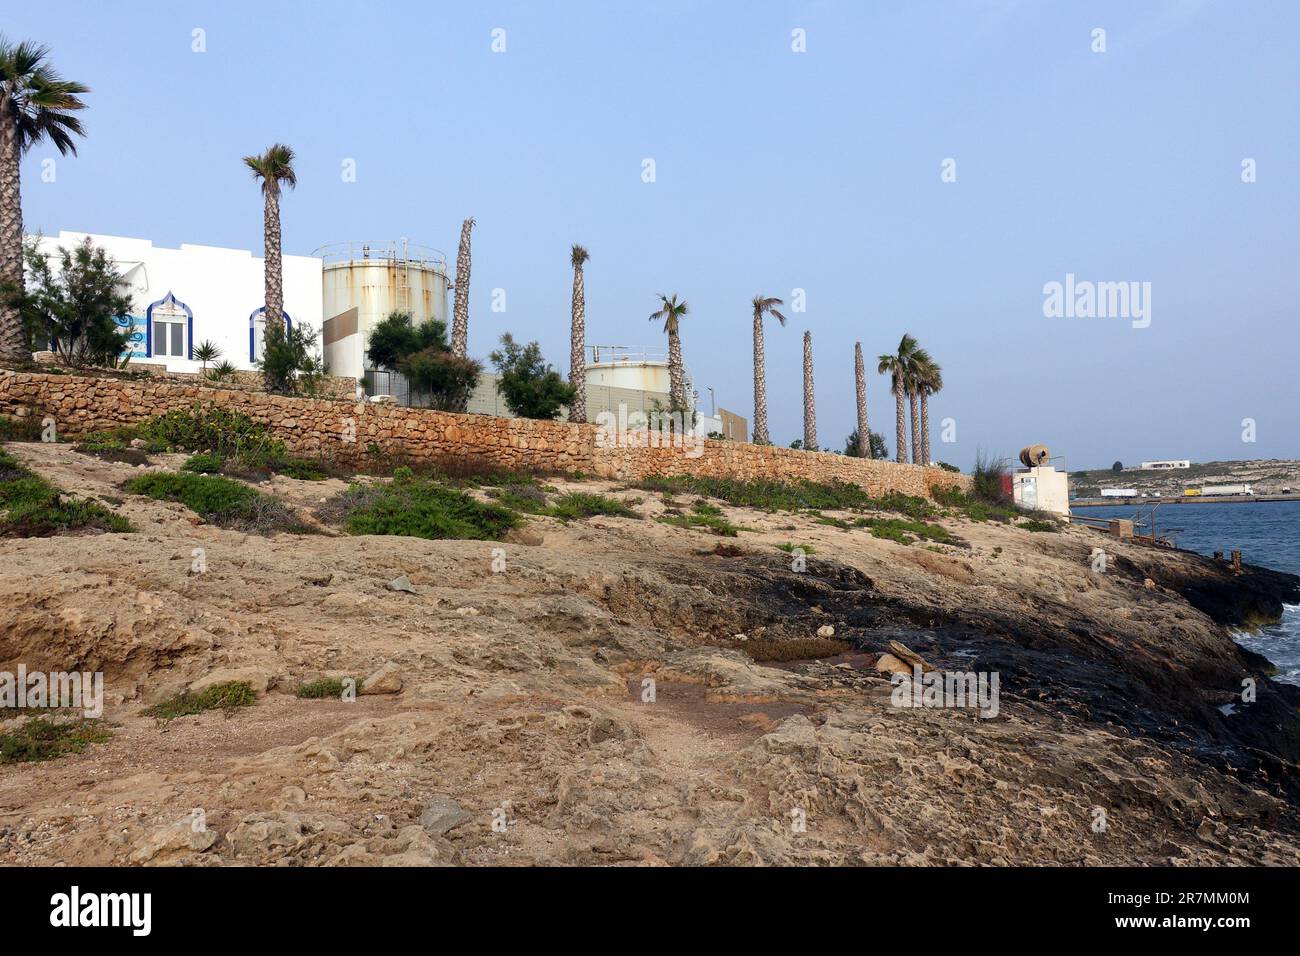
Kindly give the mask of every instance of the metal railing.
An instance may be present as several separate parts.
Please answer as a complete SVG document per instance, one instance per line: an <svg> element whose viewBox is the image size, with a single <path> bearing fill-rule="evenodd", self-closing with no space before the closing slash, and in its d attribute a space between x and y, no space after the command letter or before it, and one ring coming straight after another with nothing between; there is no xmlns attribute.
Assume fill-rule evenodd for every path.
<svg viewBox="0 0 1300 956"><path fill-rule="evenodd" d="M587 345L587 350L591 353L591 363L635 363L644 362L667 363L667 353L648 349L614 345Z"/></svg>
<svg viewBox="0 0 1300 956"><path fill-rule="evenodd" d="M361 240L331 243L322 246L313 251L312 255L321 258L325 264L371 261L407 263L428 267L438 268L445 272L447 267L446 255L438 249L411 242L403 238L392 240L366 241Z"/></svg>

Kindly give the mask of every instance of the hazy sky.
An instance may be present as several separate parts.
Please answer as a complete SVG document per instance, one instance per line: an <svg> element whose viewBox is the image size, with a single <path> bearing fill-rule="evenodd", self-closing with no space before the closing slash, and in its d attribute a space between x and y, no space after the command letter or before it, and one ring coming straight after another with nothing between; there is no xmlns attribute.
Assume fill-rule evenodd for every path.
<svg viewBox="0 0 1300 956"><path fill-rule="evenodd" d="M454 254L461 219L475 215L470 352L484 357L503 330L539 340L552 363L567 368L571 242L587 245L587 342L664 348L661 328L646 321L661 290L689 299L683 350L706 409L711 385L721 405L752 417L751 296L806 290L807 310L767 329L771 437L782 445L802 435L801 333L813 330L820 441L839 448L854 423L852 343L874 358L911 331L943 365L947 388L931 402L935 456L967 467L978 449L1011 456L1026 443L1045 442L1072 468L1163 458L1300 457L1300 207L1296 146L1300 2L936 2L698 3L691 0L516 3L58 2L7 5L0 30L50 45L57 68L92 87L80 155L59 161L55 183L42 182L43 145L24 162L24 202L28 231L76 230L261 250L261 199L239 158L280 139L298 150L299 187L283 201L285 252L302 255L329 241L406 236ZM1150 326L1119 318L1045 318L1043 285L1076 280L1151 282ZM872 372L868 382L871 423L893 447L893 407L886 380ZM955 420L957 443L938 441L942 419ZM492 289L506 289L507 312L490 311ZM1256 421L1257 442L1242 443L1244 418ZM1242 160L1254 159L1257 182L1243 183ZM505 29L505 53L492 52L493 28ZM643 159L655 160L656 182L642 182ZM192 52L194 29L205 31L206 53ZM793 30L805 30L806 53L793 52ZM344 160L356 160L357 182L342 179ZM942 181L944 160L955 160L956 182Z"/></svg>

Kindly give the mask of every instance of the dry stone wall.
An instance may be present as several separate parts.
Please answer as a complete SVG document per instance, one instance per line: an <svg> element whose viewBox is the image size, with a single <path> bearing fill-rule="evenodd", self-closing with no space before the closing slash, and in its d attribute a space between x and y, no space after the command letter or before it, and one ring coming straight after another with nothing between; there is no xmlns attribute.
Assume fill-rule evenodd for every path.
<svg viewBox="0 0 1300 956"><path fill-rule="evenodd" d="M54 419L60 437L75 438L89 432L134 424L174 409L188 409L197 403L237 409L264 425L298 455L323 457L352 465L361 465L376 452L414 462L458 459L510 469L584 473L622 479L678 474L710 477L831 480L857 482L875 496L892 491L923 496L933 486L969 488L970 477L938 469L726 441L701 441L681 447L640 447L639 437L593 425L468 415L343 400L297 398L156 379L118 379L20 372L0 373L0 415Z"/></svg>

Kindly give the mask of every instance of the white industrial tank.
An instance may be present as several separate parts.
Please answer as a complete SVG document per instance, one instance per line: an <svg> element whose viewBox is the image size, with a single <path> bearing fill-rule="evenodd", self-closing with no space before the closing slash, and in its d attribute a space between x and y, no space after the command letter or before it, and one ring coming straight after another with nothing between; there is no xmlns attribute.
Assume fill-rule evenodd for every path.
<svg viewBox="0 0 1300 956"><path fill-rule="evenodd" d="M314 254L322 259L323 305L324 325L322 335L326 362L332 374L360 377L364 370L364 346L371 330L392 311L410 312L416 324L433 319L448 322L447 295L450 284L444 253L401 239L382 241L335 243L316 250Z"/></svg>

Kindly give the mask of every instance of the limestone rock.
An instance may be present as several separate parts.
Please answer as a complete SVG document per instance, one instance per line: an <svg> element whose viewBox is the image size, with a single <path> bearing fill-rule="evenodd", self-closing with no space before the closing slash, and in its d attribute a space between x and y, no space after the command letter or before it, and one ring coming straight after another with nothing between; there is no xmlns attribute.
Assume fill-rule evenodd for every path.
<svg viewBox="0 0 1300 956"><path fill-rule="evenodd" d="M137 845L130 858L131 863L157 865L175 862L179 856L189 853L202 853L211 848L217 839L216 831L206 828L195 830L191 816L186 816L172 824L147 834Z"/></svg>
<svg viewBox="0 0 1300 956"><path fill-rule="evenodd" d="M421 814L420 823L426 832L432 836L440 836L470 821L472 816L453 800L443 796L435 796L427 802Z"/></svg>
<svg viewBox="0 0 1300 956"><path fill-rule="evenodd" d="M403 681L399 667L391 661L387 661L377 670L365 679L358 693L365 695L394 694L399 693L403 687Z"/></svg>

